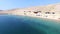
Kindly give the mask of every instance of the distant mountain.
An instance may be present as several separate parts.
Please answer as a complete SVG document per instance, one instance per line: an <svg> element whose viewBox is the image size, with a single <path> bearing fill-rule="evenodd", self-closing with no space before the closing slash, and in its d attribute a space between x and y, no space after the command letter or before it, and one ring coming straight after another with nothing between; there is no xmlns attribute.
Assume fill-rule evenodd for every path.
<svg viewBox="0 0 60 34"><path fill-rule="evenodd" d="M2 10L0 10L0 11L4 11Z"/></svg>

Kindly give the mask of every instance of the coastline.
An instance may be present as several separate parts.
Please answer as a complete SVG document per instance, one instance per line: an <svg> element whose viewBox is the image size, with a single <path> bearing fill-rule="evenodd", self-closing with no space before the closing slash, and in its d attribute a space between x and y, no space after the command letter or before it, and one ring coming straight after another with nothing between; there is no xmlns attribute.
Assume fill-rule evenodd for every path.
<svg viewBox="0 0 60 34"><path fill-rule="evenodd" d="M21 16L19 15L24 16L32 17L39 18L48 19L58 21L60 21L60 7L59 9L60 4L54 4L52 5L43 6L41 7L42 6L34 7L27 8L19 9L15 9L13 10L14 9L10 10L1 11L0 14L3 15L16 15Z"/></svg>
<svg viewBox="0 0 60 34"><path fill-rule="evenodd" d="M55 21L60 22L60 20L58 19L46 18L40 17L32 16L26 16L28 17L36 18L41 19L39 18L51 20ZM27 15L18 15L21 16L25 16Z"/></svg>

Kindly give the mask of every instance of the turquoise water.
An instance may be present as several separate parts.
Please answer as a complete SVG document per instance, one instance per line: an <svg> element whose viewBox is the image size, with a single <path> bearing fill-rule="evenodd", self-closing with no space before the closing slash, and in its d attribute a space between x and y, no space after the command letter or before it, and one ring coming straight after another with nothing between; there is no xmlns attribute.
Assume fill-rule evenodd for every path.
<svg viewBox="0 0 60 34"><path fill-rule="evenodd" d="M48 19L36 18L24 16L19 16L7 15L3 15L5 16L0 16L0 34L60 34L60 22L58 21L50 20Z"/></svg>

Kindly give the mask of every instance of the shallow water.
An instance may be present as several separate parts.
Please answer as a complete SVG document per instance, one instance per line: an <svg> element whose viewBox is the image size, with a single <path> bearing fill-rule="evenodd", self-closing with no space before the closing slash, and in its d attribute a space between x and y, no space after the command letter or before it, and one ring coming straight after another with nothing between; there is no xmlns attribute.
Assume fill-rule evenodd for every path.
<svg viewBox="0 0 60 34"><path fill-rule="evenodd" d="M60 22L52 20L45 19L39 18L41 19L37 18L30 17L24 16L19 16L7 15L3 15L5 16L0 16L0 34L60 34Z"/></svg>

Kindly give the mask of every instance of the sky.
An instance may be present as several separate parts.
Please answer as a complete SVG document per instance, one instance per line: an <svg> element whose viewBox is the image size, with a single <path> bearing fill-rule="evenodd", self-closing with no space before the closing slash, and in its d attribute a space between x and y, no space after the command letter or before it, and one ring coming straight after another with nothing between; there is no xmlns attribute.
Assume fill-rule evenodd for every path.
<svg viewBox="0 0 60 34"><path fill-rule="evenodd" d="M48 5L51 4L60 3L60 0L0 0L0 10L5 10L18 8L24 8L36 6Z"/></svg>

